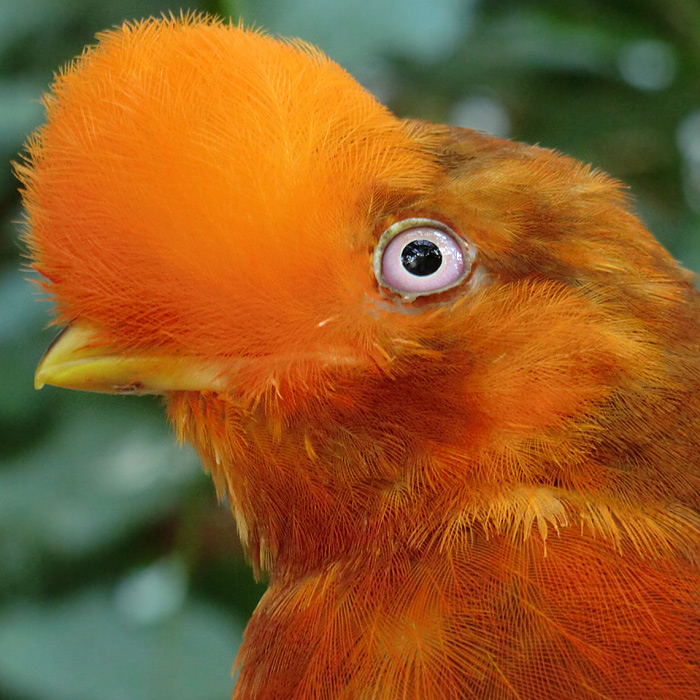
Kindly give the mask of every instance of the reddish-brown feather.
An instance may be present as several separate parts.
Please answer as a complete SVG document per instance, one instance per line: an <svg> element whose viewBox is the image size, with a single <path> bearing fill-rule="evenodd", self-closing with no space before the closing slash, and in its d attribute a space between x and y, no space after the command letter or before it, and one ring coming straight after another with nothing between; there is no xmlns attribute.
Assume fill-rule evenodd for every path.
<svg viewBox="0 0 700 700"><path fill-rule="evenodd" d="M221 495L226 492L254 568L268 572L271 584L250 623L238 659L237 699L344 699L688 700L700 694L700 300L691 275L679 266L630 212L617 182L559 154L463 130L395 119L340 69L316 51L208 20L149 21L112 32L56 80L46 124L29 144L29 163L21 169L31 226L27 240L63 323L81 318L97 326L105 343L122 351L213 358L231 373L225 391L173 392L167 396L169 416L180 438L195 444ZM397 299L376 284L370 256L383 230L399 220L418 216L449 224L476 252L474 275L458 287L413 301Z"/></svg>

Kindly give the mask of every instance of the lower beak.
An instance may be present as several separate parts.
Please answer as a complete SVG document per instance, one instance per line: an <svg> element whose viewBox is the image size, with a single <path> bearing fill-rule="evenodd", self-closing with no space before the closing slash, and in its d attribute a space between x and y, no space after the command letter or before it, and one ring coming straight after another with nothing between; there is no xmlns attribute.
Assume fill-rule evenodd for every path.
<svg viewBox="0 0 700 700"><path fill-rule="evenodd" d="M40 389L46 384L64 388L114 394L160 394L172 391L200 391L204 390L225 391L221 368L198 358L185 355L140 352L126 353L104 345L95 328L84 322L76 322L63 330L48 348L38 366L35 375L35 388Z"/></svg>

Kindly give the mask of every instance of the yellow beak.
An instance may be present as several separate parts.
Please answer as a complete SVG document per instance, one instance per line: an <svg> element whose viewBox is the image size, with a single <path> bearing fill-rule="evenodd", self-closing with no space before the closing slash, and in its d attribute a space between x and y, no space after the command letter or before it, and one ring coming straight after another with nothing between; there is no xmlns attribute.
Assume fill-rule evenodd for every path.
<svg viewBox="0 0 700 700"><path fill-rule="evenodd" d="M47 384L64 388L114 394L160 394L172 391L225 391L221 368L192 356L178 355L135 353L123 353L101 344L94 328L87 323L79 322L65 328L47 349L37 368L35 375L35 388L40 389Z"/></svg>

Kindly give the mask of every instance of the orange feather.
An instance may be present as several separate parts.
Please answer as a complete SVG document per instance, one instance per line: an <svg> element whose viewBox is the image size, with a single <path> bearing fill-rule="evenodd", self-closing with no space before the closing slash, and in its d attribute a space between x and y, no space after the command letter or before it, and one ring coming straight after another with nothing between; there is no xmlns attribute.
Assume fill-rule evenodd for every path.
<svg viewBox="0 0 700 700"><path fill-rule="evenodd" d="M58 76L47 100L48 122L29 140L27 161L18 167L28 214L27 242L61 324L90 329L78 350L61 340L41 365L36 381L97 390L163 392L177 436L195 445L220 494L227 495L255 570L267 570L271 584L246 630L235 699L617 699L698 697L700 678L700 299L692 280L631 213L618 182L565 156L466 130L397 119L319 51L301 42L285 42L211 20L191 16L132 24L108 33ZM386 258L403 229L422 232L417 241L450 239L460 276L424 292L389 281ZM441 248L439 272L414 275L427 284L447 266L448 250ZM407 245L399 258L407 275Z"/></svg>

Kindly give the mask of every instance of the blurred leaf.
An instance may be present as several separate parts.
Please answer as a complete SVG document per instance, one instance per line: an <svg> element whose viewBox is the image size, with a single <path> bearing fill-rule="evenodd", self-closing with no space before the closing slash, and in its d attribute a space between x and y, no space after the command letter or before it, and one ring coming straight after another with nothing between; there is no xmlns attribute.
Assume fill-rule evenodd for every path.
<svg viewBox="0 0 700 700"><path fill-rule="evenodd" d="M38 126L43 117L44 110L39 101L44 88L40 80L35 81L23 78L13 81L5 80L0 82L0 113L2 117L0 121L0 151L4 152L13 150L17 143L21 142L28 132Z"/></svg>
<svg viewBox="0 0 700 700"><path fill-rule="evenodd" d="M467 53L474 52L475 62L464 67L470 71L484 71L503 70L516 73L526 70L553 70L559 73L565 72L603 74L609 73L613 69L616 53L625 40L618 28L612 29L603 24L589 25L570 21L536 8L515 8L510 12L499 15L483 27L481 32L470 37L463 47Z"/></svg>
<svg viewBox="0 0 700 700"><path fill-rule="evenodd" d="M411 55L422 61L433 61L451 52L471 21L475 2L462 0L362 0L329 3L325 0L265 1L252 5L248 22L254 21L267 29L287 36L300 37L323 48L335 60L349 70L361 73L388 55L395 53Z"/></svg>
<svg viewBox="0 0 700 700"><path fill-rule="evenodd" d="M48 320L46 301L40 302L38 289L32 286L23 271L11 268L0 271L0 344L15 342L18 337L30 335L42 321Z"/></svg>
<svg viewBox="0 0 700 700"><path fill-rule="evenodd" d="M0 421L7 421L13 423L20 419L28 418L33 412L38 411L43 402L33 388L33 373L40 356L42 342L46 344L52 333L44 333L41 328L48 317L46 313L46 303L38 303L37 292L25 278L25 274L18 270L11 269L0 272L0 356L3 360L0 364L0 385L4 389L0 393Z"/></svg>
<svg viewBox="0 0 700 700"><path fill-rule="evenodd" d="M4 0L0 5L0 47L4 46L17 36L29 31L33 28L50 26L55 23L58 17L67 15L76 3L69 0L58 2L54 0Z"/></svg>
<svg viewBox="0 0 700 700"><path fill-rule="evenodd" d="M83 394L73 410L65 411L50 438L20 457L6 464L0 474L0 551L8 540L15 548L20 541L27 546L72 556L76 556L113 541L146 522L152 521L176 506L186 489L203 476L190 448L178 449L162 420L137 405L139 400L127 402L112 398L110 405Z"/></svg>
<svg viewBox="0 0 700 700"><path fill-rule="evenodd" d="M227 700L234 686L230 675L234 657L241 639L242 627L223 611L201 601L187 600L175 611L151 624L141 623L125 611L117 596L105 588L83 592L55 604L24 604L0 612L0 680L8 687L32 699L69 700Z"/></svg>

